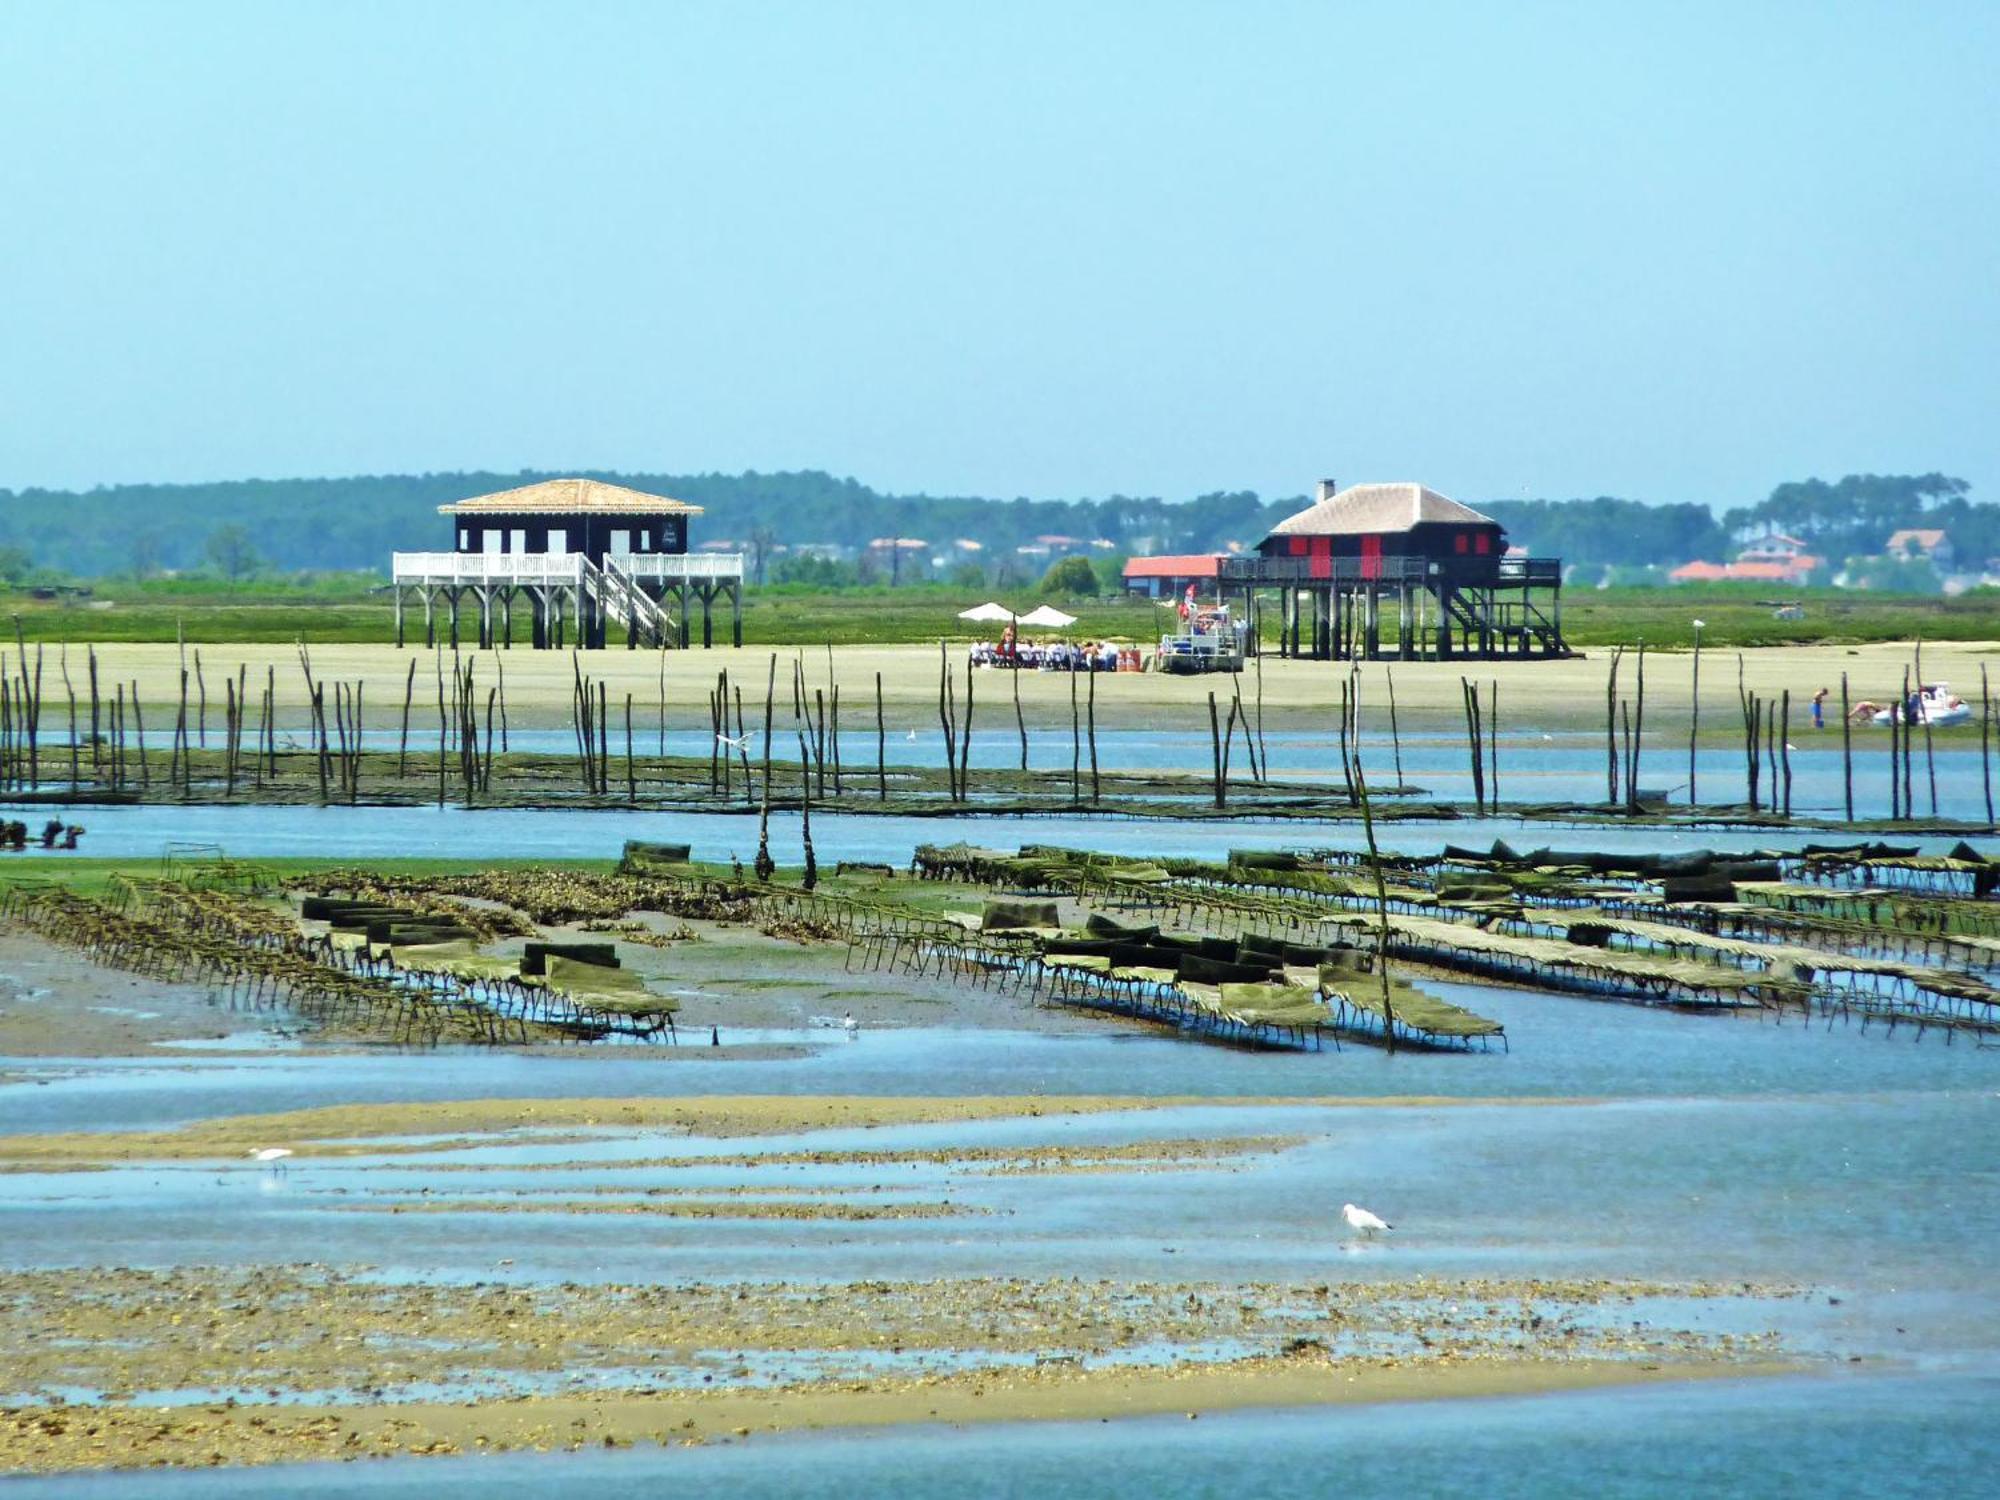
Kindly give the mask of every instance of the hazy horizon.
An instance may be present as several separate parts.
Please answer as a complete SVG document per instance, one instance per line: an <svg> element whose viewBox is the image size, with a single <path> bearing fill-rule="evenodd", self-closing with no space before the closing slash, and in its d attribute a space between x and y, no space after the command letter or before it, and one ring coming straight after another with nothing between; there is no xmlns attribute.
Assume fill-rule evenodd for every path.
<svg viewBox="0 0 2000 1500"><path fill-rule="evenodd" d="M1301 5L947 8L901 5L129 5L13 5L0 20L5 116L0 488L220 482L230 478L576 469L682 474L821 469L890 493L1045 498L1307 492L1315 479L1414 479L1469 498L1602 496L1739 506L1791 478L1943 470L1984 489L1999 473L1994 112L1987 103L2000 21L1989 7Z"/></svg>

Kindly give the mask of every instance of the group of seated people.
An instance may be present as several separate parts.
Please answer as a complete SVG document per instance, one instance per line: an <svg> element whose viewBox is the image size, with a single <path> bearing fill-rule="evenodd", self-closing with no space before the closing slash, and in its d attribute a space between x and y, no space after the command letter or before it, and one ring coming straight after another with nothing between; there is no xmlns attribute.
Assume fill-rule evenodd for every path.
<svg viewBox="0 0 2000 1500"><path fill-rule="evenodd" d="M1118 671L1121 664L1121 648L1110 642L1016 641L1010 628L997 643L979 642L971 647L968 660L972 666L1003 667L1053 671Z"/></svg>
<svg viewBox="0 0 2000 1500"><path fill-rule="evenodd" d="M51 819L43 827L40 837L40 848L47 850L61 849L74 851L78 846L78 841L85 831L80 825L65 825L60 819ZM17 820L0 821L0 850L23 851L29 847L29 829L25 822Z"/></svg>

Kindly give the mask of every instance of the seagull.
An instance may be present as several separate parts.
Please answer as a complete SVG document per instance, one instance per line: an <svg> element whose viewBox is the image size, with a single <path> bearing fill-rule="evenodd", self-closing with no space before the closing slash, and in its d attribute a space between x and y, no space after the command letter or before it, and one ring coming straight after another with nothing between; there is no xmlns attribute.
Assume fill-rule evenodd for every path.
<svg viewBox="0 0 2000 1500"><path fill-rule="evenodd" d="M718 731L715 736L716 740L723 745L738 749L747 748L748 738L747 734L733 738Z"/></svg>
<svg viewBox="0 0 2000 1500"><path fill-rule="evenodd" d="M1341 1212L1342 1218L1349 1228L1371 1237L1377 1232L1391 1230L1392 1226L1374 1213L1350 1203L1344 1203Z"/></svg>
<svg viewBox="0 0 2000 1500"><path fill-rule="evenodd" d="M914 728L908 731L906 738L908 742L916 742L918 738L918 733Z"/></svg>
<svg viewBox="0 0 2000 1500"><path fill-rule="evenodd" d="M253 1148L246 1154L249 1158L261 1163L271 1166L273 1170L282 1170L281 1164L286 1158L293 1157L293 1149L281 1147Z"/></svg>
<svg viewBox="0 0 2000 1500"><path fill-rule="evenodd" d="M851 1039L858 1034L859 1024L850 1012L845 1014L841 1023L844 1031Z"/></svg>

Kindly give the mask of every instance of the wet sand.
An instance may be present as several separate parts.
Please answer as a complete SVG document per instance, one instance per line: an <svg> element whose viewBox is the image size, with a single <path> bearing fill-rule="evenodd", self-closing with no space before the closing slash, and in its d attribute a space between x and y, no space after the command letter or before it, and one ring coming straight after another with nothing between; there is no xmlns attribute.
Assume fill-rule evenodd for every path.
<svg viewBox="0 0 2000 1500"><path fill-rule="evenodd" d="M51 1168L112 1162L227 1158L281 1143L303 1158L429 1153L491 1145L506 1136L548 1144L577 1139L575 1131L668 1131L715 1139L901 1125L1090 1115L1180 1108L1494 1106L1589 1102L1441 1097L1246 1097L1069 1095L951 1096L716 1095L644 1098L497 1099L333 1106L278 1113L224 1117L166 1130L0 1134L0 1162Z"/></svg>
<svg viewBox="0 0 2000 1500"><path fill-rule="evenodd" d="M214 1007L204 986L166 984L152 978L94 965L75 951L57 947L16 931L0 932L0 1058L160 1056L159 1043L218 1041L246 1029L258 1029L258 1022Z"/></svg>
<svg viewBox="0 0 2000 1500"><path fill-rule="evenodd" d="M328 1410L211 1405L176 1411L127 1407L0 1409L0 1470L47 1473L120 1467L243 1465L527 1450L542 1452L648 1444L691 1446L799 1429L1130 1417L1265 1407L1446 1400L1580 1390L1598 1387L1794 1373L1800 1367L1777 1361L1680 1360L1651 1362L1502 1359L1476 1362L1443 1358L1385 1363L1268 1358L1168 1369L984 1373L900 1383L858 1383L835 1389L691 1392L637 1396L546 1398L474 1404L365 1405Z"/></svg>
<svg viewBox="0 0 2000 1500"><path fill-rule="evenodd" d="M796 1427L1089 1416L1325 1402L1460 1397L1775 1369L1783 1359L1773 1338L1694 1332L1670 1321L1708 1302L1785 1297L1786 1289L1587 1280L1431 1279L1356 1285L970 1278L944 1282L764 1283L625 1286L389 1283L324 1266L163 1271L47 1271L0 1274L0 1347L14 1404L0 1409L0 1468L37 1469L295 1459L702 1440ZM1654 1321L1641 1327L1627 1316L1642 1300Z"/></svg>

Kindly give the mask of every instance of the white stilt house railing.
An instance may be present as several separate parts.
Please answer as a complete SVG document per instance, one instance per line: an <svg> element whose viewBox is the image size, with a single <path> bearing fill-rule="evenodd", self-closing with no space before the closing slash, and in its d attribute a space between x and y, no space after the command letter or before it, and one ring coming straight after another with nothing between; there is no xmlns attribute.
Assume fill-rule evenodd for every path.
<svg viewBox="0 0 2000 1500"><path fill-rule="evenodd" d="M447 624L450 644L460 643L462 615L469 605L477 613L479 645L512 645L514 603L522 598L531 606L534 644L560 646L572 632L574 644L604 644L614 625L630 647L690 646L690 603L700 606L702 645L713 645L712 603L725 594L731 603L732 642L741 644L741 590L745 561L741 553L607 553L601 568L581 553L444 552L394 552L392 562L396 640L404 644L406 603L421 603L426 643L436 643L440 623Z"/></svg>

